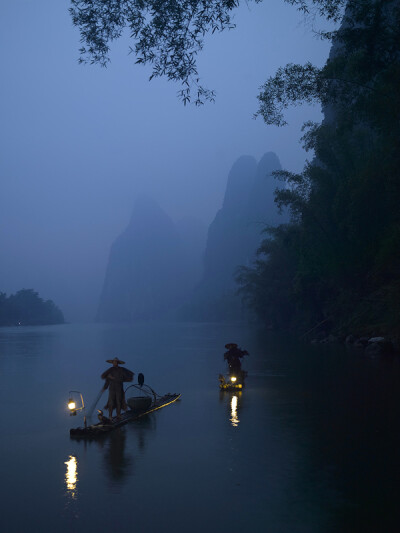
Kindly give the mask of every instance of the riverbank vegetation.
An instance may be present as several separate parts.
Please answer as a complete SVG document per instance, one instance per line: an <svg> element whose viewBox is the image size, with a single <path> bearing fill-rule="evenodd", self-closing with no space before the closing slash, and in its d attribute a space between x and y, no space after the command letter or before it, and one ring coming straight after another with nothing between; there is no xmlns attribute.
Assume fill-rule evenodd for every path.
<svg viewBox="0 0 400 533"><path fill-rule="evenodd" d="M301 174L278 172L287 187L276 192L276 201L279 206L290 208L291 223L267 231L254 266L241 268L237 276L244 300L263 322L272 327L314 331L323 335L333 331L344 335L350 332L361 334L400 334L400 179L400 1L366 0L349 4L340 29L324 37L334 40L331 55L322 70L310 66L288 65L267 81L259 97L260 107L258 112L268 124L284 124L283 110L289 105L313 101L321 102L326 116L322 124L305 124L303 140L304 146L314 157Z"/></svg>
<svg viewBox="0 0 400 533"><path fill-rule="evenodd" d="M23 289L9 296L4 293L0 292L0 326L42 325L57 324L65 323L63 314L54 303L51 299L45 301L32 289Z"/></svg>

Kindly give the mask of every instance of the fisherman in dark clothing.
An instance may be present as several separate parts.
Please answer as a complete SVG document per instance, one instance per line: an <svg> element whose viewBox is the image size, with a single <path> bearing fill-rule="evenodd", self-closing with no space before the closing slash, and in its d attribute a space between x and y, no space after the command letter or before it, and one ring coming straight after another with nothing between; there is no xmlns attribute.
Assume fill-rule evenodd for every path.
<svg viewBox="0 0 400 533"><path fill-rule="evenodd" d="M226 360L228 364L230 374L231 373L237 373L241 372L241 363L240 359L245 355L248 355L248 351L239 349L237 344L233 343L229 343L224 346L228 351L224 355L224 360Z"/></svg>
<svg viewBox="0 0 400 533"><path fill-rule="evenodd" d="M117 419L121 418L121 409L127 410L127 405L125 401L125 397L123 387L123 382L129 382L133 380L134 373L125 368L122 368L118 365L125 364L125 362L120 360L116 356L114 359L105 361L113 365L113 366L105 371L100 378L105 380L104 390L109 388L109 394L108 401L105 407L109 412L109 418L111 421L113 409L116 409Z"/></svg>

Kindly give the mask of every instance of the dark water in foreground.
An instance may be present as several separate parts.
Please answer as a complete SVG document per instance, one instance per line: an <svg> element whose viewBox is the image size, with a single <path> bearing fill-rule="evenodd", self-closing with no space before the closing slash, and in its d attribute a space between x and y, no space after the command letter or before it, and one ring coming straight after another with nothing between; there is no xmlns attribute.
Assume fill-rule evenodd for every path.
<svg viewBox="0 0 400 533"><path fill-rule="evenodd" d="M274 337L244 326L201 324L150 324L131 327L90 325L0 329L1 412L0 499L0 531L5 532L99 532L108 531L150 533L216 532L323 533L400 532L400 366L398 358L370 359L346 352L344 347L310 346L290 339ZM80 417L69 417L65 408L69 390L80 389L89 405L101 389L100 373L108 367L104 360L116 355L127 362L128 369L145 374L146 380L158 393L181 392L183 400L126 426L100 440L90 442L70 440L69 427L83 424ZM225 342L237 342L252 354L244 363L250 374L243 394L219 393L217 376L224 367L222 356Z"/></svg>

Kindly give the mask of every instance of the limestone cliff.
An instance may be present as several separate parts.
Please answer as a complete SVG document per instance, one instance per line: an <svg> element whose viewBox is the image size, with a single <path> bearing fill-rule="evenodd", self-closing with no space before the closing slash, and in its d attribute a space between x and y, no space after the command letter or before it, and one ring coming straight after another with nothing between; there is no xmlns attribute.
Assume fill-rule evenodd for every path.
<svg viewBox="0 0 400 533"><path fill-rule="evenodd" d="M161 317L181 304L192 282L191 271L184 245L172 220L154 201L146 197L140 197L136 203L128 226L112 245L104 284L96 320L102 322L124 322Z"/></svg>
<svg viewBox="0 0 400 533"><path fill-rule="evenodd" d="M271 172L282 169L278 157L273 152L267 152L258 163L252 156L242 156L234 164L228 176L227 185L223 204L209 228L204 260L204 273L201 281L194 294L192 305L187 311L188 315L198 319L218 319L239 318L241 311L240 299L236 294L235 274L239 266L251 264L254 259L262 237L262 231L268 226L275 226L285 221L285 217L279 214L274 201L274 190L282 184L274 178Z"/></svg>

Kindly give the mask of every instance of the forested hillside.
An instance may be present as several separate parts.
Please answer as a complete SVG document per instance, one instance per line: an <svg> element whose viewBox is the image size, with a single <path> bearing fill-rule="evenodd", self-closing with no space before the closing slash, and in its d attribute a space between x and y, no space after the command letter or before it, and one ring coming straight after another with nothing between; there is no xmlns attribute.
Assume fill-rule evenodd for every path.
<svg viewBox="0 0 400 533"><path fill-rule="evenodd" d="M0 292L0 326L40 325L59 324L64 322L64 315L52 300L44 300L32 289L23 289L9 296L4 293Z"/></svg>
<svg viewBox="0 0 400 533"><path fill-rule="evenodd" d="M332 53L322 70L309 65L288 65L267 81L261 94L259 114L270 124L283 125L283 109L289 105L304 102L322 102L326 119L320 124L307 123L304 128L303 146L314 155L301 174L279 173L288 186L276 194L276 204L290 208L291 223L267 231L255 264L251 267L243 267L238 278L244 299L266 325L279 328L293 328L303 332L311 328L322 333L400 334L400 179L400 2L370 0L349 3L341 26L337 32L321 35L333 41Z"/></svg>

